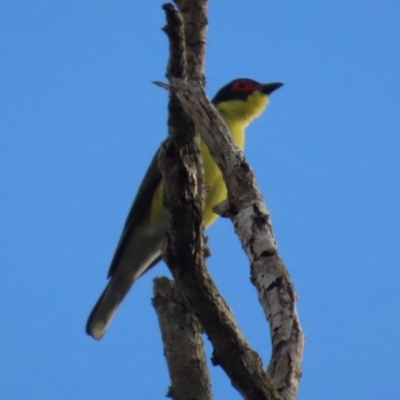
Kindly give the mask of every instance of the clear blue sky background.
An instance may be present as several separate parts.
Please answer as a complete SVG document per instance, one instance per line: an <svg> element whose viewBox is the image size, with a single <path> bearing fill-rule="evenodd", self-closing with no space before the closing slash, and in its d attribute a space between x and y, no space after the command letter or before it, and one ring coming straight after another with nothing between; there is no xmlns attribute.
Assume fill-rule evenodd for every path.
<svg viewBox="0 0 400 400"><path fill-rule="evenodd" d="M153 276L169 274L162 264L138 282L124 302L105 337L97 343L83 333L86 318L106 282L106 272L134 195L153 153L166 134L167 93L150 82L164 79L168 44L163 32L164 16L159 1L130 0L96 1L1 1L0 84L0 266L0 396L4 399L163 399L169 383L156 316L150 304ZM400 4L398 0L276 1L250 1L212 0L209 9L209 29L206 67L208 95L213 96L220 86L237 77L249 77L262 81L283 81L286 85L272 95L268 111L248 129L246 152L272 213L277 241L299 295L298 308L306 339L300 399L400 399L399 245L400 171ZM267 364L270 353L269 331L249 278L249 266L228 220L219 220L208 232L213 255L207 262L212 274L251 343ZM211 368L215 399L240 399L221 369Z"/></svg>

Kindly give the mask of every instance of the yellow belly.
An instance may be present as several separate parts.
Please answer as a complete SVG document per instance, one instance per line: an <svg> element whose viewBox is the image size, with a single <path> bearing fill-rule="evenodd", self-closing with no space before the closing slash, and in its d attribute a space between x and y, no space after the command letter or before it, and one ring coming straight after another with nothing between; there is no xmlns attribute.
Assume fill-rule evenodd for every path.
<svg viewBox="0 0 400 400"><path fill-rule="evenodd" d="M201 140L201 150L204 172L204 183L206 187L204 218L205 227L210 226L218 216L212 210L213 206L225 200L227 196L227 190L220 171L218 167L213 160L205 143ZM159 218L165 211L163 205L163 180L154 193L150 210L150 225L157 224ZM234 140L234 141L242 151L244 147L244 129L247 124L238 123L236 124L228 124Z"/></svg>
<svg viewBox="0 0 400 400"><path fill-rule="evenodd" d="M221 202L227 198L227 189L220 170L213 160L205 143L201 140L201 150L203 161L204 175L204 179L207 190L205 198L204 221L205 227L210 226L218 216L212 210L213 206ZM234 140L240 149L243 150L244 146L244 126L241 124L229 124L229 127Z"/></svg>
<svg viewBox="0 0 400 400"><path fill-rule="evenodd" d="M248 97L246 101L238 100L232 100L225 102L219 103L215 106L226 123L237 146L243 151L245 138L244 137L245 128L252 120L261 114L268 102L268 98L260 92L256 91ZM220 171L210 155L209 151L203 141L201 141L201 151L203 160L204 174L204 182L207 189L205 200L204 220L206 228L213 223L217 216L212 210L213 206L226 199L227 195L227 190ZM165 213L163 206L163 183L161 182L153 196L150 213L150 218L151 224L157 224L159 217Z"/></svg>
<svg viewBox="0 0 400 400"><path fill-rule="evenodd" d="M203 161L204 175L204 182L206 189L205 199L204 220L205 227L207 227L213 223L218 216L212 211L212 207L217 204L226 199L227 195L227 190L221 172L213 160L203 140L201 144L201 149Z"/></svg>

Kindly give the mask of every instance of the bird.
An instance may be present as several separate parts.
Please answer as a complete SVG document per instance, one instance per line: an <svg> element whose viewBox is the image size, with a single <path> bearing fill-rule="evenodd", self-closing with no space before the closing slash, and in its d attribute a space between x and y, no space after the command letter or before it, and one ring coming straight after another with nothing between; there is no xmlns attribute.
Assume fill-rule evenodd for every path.
<svg viewBox="0 0 400 400"><path fill-rule="evenodd" d="M89 315L86 326L86 333L97 340L103 336L118 307L136 280L161 260L161 247L168 228L168 221L167 212L163 206L163 182L161 173L158 166L158 150L150 164L140 185L126 220L109 269L108 276L109 282ZM237 146L243 151L245 142L245 130L251 121L262 113L269 101L269 95L284 84L277 82L263 84L249 78L240 78L232 81L221 88L212 99L212 103L227 125ZM204 171L204 181L207 188L204 204L204 224L207 229L218 216L213 212L212 207L226 198L227 190L220 171L213 160L205 143L201 141L200 147Z"/></svg>

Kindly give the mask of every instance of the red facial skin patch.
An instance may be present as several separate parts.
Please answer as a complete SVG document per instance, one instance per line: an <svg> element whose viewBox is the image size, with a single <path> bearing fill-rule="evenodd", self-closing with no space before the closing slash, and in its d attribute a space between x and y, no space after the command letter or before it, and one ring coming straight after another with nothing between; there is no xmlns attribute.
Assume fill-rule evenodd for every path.
<svg viewBox="0 0 400 400"><path fill-rule="evenodd" d="M246 80L242 79L242 80L237 81L232 85L231 89L232 91L247 92L253 92L255 89L256 91L256 86L255 82L249 81L251 80Z"/></svg>

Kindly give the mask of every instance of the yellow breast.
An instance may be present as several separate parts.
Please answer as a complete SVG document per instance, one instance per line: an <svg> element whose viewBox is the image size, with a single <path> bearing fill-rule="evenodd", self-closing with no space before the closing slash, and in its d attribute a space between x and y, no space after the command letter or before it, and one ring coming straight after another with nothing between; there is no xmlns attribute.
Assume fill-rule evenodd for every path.
<svg viewBox="0 0 400 400"><path fill-rule="evenodd" d="M217 216L212 210L212 207L217 204L226 199L227 195L227 190L220 170L213 160L207 147L203 141L201 141L201 150L203 162L204 174L204 180L206 187L204 218L205 227L207 227L213 223ZM244 145L244 126L241 124L234 124L232 127L228 125L235 141L239 148L243 151Z"/></svg>
<svg viewBox="0 0 400 400"><path fill-rule="evenodd" d="M245 102L240 100L233 100L217 104L216 107L227 125L237 146L242 150L244 149L245 139L245 129L251 121L262 113L268 101L268 97L258 92L253 92ZM212 210L213 206L226 199L227 195L227 190L220 171L213 160L205 143L201 140L201 150L203 162L204 174L204 183L206 187L204 218L205 228L213 223L217 216ZM151 204L150 211L150 218L151 224L156 224L159 218L165 211L162 205L163 187L163 181L155 191Z"/></svg>
<svg viewBox="0 0 400 400"><path fill-rule="evenodd" d="M245 139L245 129L252 120L261 114L268 102L268 97L256 91L246 101L238 100L223 102L216 105L218 111L226 123L237 146L242 150L244 149ZM201 149L203 160L205 183L207 186L207 192L205 200L204 222L207 228L218 217L212 210L213 206L226 199L227 195L227 190L220 171L211 156L205 143L201 141Z"/></svg>

